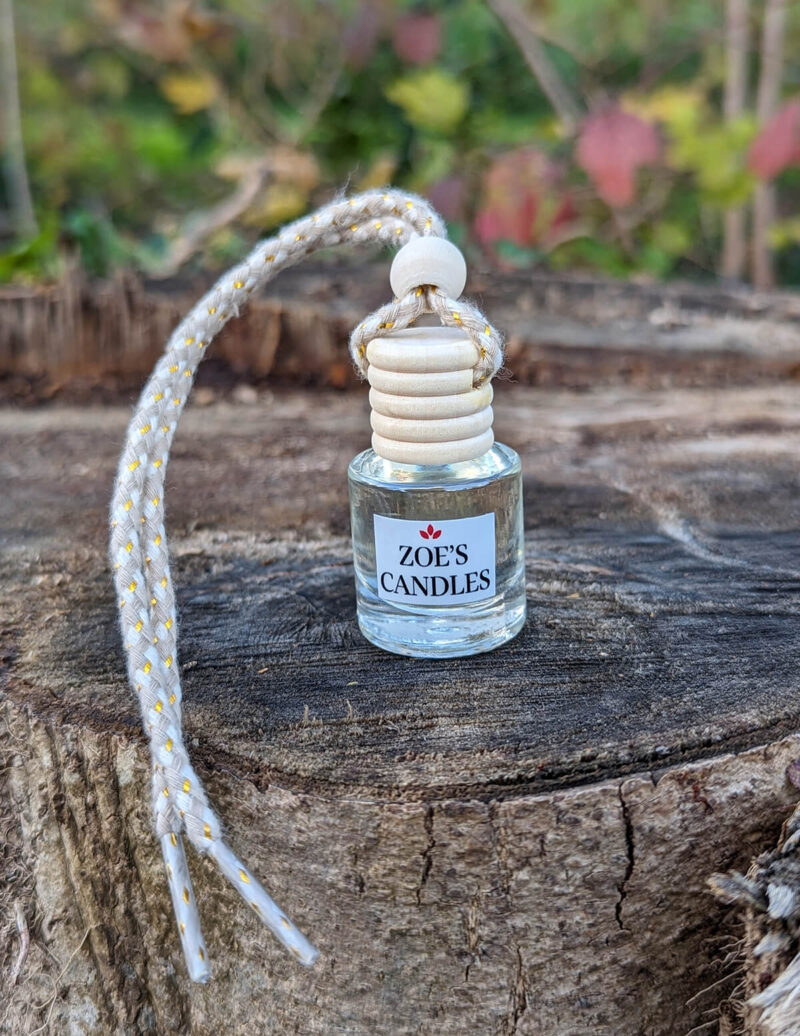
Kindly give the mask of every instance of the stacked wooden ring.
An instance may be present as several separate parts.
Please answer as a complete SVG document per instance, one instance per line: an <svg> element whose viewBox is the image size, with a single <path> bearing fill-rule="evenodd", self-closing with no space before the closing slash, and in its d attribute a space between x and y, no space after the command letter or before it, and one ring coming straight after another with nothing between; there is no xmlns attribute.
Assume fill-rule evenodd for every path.
<svg viewBox="0 0 800 1036"><path fill-rule="evenodd" d="M414 465L442 465L478 458L493 446L492 384L473 388L473 371L478 359L477 348L462 329L447 327L417 327L403 330L370 342L367 351L373 449L380 457L395 462Z"/></svg>

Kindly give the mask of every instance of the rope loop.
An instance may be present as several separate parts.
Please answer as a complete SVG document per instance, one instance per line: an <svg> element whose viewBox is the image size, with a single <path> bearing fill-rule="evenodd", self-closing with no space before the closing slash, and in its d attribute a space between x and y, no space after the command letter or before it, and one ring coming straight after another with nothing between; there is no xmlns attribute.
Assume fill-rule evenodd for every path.
<svg viewBox="0 0 800 1036"><path fill-rule="evenodd" d="M371 340L387 336L393 331L408 328L422 315L435 314L445 326L462 328L476 346L479 358L474 369L473 385L477 387L491 380L503 366L503 341L501 335L487 320L473 303L463 300L456 301L448 297L438 288L428 285L421 285L377 310L356 327L350 338L350 353L357 370L364 379L368 373L367 346Z"/></svg>
<svg viewBox="0 0 800 1036"><path fill-rule="evenodd" d="M221 825L190 761L182 731L182 692L177 649L177 613L164 524L164 483L171 445L200 362L213 338L275 274L321 249L345 243L376 243L399 247L415 236L445 237L443 220L422 198L392 189L337 199L256 245L247 258L222 276L176 327L142 392L126 434L111 503L109 548L130 685L138 700L151 754L153 812L189 975L195 981L206 981L211 974L186 860L183 836L200 852L210 856L248 904L301 963L312 965L318 953L282 912L223 840ZM411 323L425 312L434 312L446 325L463 327L479 348L480 358L475 370L476 385L494 376L502 360L502 339L472 304L451 300L437 290L423 286L377 311L355 331L350 345L358 368L364 374L367 340Z"/></svg>

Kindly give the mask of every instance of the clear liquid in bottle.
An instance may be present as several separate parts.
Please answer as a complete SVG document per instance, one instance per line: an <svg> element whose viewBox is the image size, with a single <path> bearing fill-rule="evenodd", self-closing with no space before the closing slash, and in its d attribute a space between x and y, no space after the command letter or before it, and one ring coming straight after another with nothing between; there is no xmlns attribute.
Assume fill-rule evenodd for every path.
<svg viewBox="0 0 800 1036"><path fill-rule="evenodd" d="M519 456L510 448L496 442L486 453L474 459L443 465L409 465L386 460L369 448L354 458L348 469L359 628L368 640L387 651L418 657L460 657L490 650L515 636L524 625L526 610L521 475Z"/></svg>

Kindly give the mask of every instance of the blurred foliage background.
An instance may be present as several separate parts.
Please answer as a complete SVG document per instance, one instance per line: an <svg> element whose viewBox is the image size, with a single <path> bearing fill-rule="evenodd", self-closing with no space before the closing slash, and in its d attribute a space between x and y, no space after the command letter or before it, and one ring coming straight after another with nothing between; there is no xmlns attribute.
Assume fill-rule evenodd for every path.
<svg viewBox="0 0 800 1036"><path fill-rule="evenodd" d="M50 0L46 5L0 0L3 174L0 185L0 279L51 280L71 261L100 277L122 266L165 277L187 266L218 267L241 255L250 241L340 191L394 183L430 196L461 246L500 266L580 270L618 276L747 278L762 287L800 282L800 49L800 9L781 0L639 0L444 0L425 4L379 0L162 0Z"/></svg>

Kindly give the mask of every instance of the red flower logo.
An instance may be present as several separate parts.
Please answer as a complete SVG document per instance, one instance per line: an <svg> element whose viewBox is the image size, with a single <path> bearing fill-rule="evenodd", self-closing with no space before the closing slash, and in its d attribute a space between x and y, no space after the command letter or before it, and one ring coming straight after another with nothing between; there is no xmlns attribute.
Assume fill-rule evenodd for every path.
<svg viewBox="0 0 800 1036"><path fill-rule="evenodd" d="M437 539L441 536L442 530L440 529L435 529L433 525L429 523L426 529L419 530L420 536L424 539Z"/></svg>

